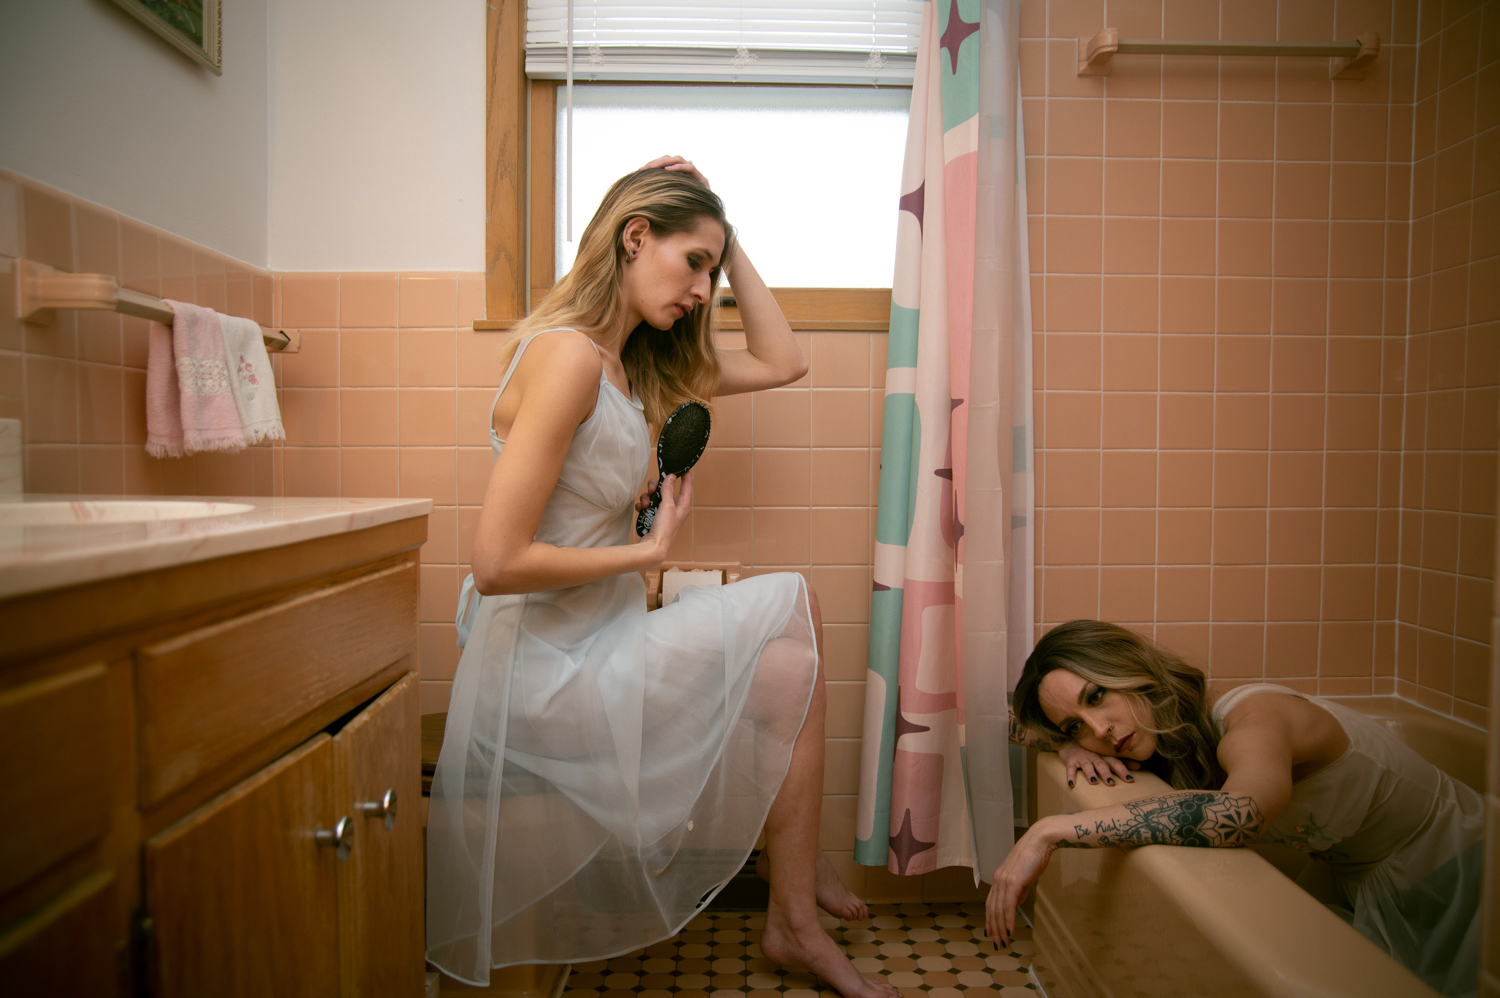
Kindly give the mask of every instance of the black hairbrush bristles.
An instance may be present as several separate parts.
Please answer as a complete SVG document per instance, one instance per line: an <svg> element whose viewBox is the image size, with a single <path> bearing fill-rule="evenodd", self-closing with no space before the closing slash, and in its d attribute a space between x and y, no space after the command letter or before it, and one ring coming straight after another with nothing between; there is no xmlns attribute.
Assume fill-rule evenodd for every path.
<svg viewBox="0 0 1500 998"><path fill-rule="evenodd" d="M711 413L702 403L690 401L679 405L666 419L658 440L658 484L650 499L649 505L639 513L636 526L637 536L644 536L649 532L661 500L662 485L667 475L683 476L694 466L706 448L711 433Z"/></svg>

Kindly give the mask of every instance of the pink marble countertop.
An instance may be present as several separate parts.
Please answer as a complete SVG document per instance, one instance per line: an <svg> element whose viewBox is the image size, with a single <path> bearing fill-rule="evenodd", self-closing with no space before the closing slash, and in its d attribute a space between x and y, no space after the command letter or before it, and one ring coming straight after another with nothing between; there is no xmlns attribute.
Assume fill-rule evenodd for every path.
<svg viewBox="0 0 1500 998"><path fill-rule="evenodd" d="M12 597L304 541L367 528L428 514L433 507L430 499L398 499L147 496L23 495L0 496L0 599ZM5 517L21 503L122 503L196 502L217 504L223 515L140 521L18 525Z"/></svg>

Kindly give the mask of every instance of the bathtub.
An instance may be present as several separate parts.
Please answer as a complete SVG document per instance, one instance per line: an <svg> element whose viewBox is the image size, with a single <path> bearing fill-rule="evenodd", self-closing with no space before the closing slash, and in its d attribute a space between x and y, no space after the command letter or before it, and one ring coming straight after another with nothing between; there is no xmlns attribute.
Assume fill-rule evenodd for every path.
<svg viewBox="0 0 1500 998"><path fill-rule="evenodd" d="M1225 849L1149 846L1136 849L1057 850L1036 889L1033 919L1036 973L1052 998L1126 998L1130 996L1362 996L1436 996L1436 992L1333 914L1318 899L1333 888L1324 866L1304 855L1281 845ZM1488 740L1484 732L1394 697L1335 698L1383 722L1428 760L1483 794ZM1036 753L1036 815L1067 813L1162 793L1171 788L1151 774L1137 773L1134 784L1067 787L1063 767L1055 753Z"/></svg>

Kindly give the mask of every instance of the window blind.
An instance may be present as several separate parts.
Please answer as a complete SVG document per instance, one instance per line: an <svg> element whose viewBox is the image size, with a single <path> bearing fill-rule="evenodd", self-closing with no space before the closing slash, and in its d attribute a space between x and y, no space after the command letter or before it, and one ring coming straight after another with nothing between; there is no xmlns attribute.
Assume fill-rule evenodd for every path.
<svg viewBox="0 0 1500 998"><path fill-rule="evenodd" d="M526 73L536 79L564 79L567 74L569 7L572 11L573 78L585 80L824 83L911 85L924 0L822 0L800 3L783 0L655 0L649 3L607 0L527 0Z"/></svg>

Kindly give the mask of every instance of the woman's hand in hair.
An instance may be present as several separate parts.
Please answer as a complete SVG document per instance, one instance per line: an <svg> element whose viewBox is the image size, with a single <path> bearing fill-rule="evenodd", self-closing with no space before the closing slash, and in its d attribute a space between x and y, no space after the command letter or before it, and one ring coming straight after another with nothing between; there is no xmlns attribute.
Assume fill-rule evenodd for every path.
<svg viewBox="0 0 1500 998"><path fill-rule="evenodd" d="M1090 783L1102 782L1114 786L1117 778L1133 783L1130 771L1142 768L1137 761L1099 755L1083 748L1076 743L1071 741L1058 748L1059 757L1065 767L1069 788L1075 786L1075 773L1080 780L1085 779Z"/></svg>
<svg viewBox="0 0 1500 998"><path fill-rule="evenodd" d="M672 155L659 157L643 165L642 169L662 168L672 172L680 172L687 173L707 187L711 189L711 185L706 178L691 161L679 156Z"/></svg>
<svg viewBox="0 0 1500 998"><path fill-rule="evenodd" d="M692 473L680 478L669 474L661 484L661 499L650 530L641 543L654 545L657 564L666 559L677 532L691 511Z"/></svg>

